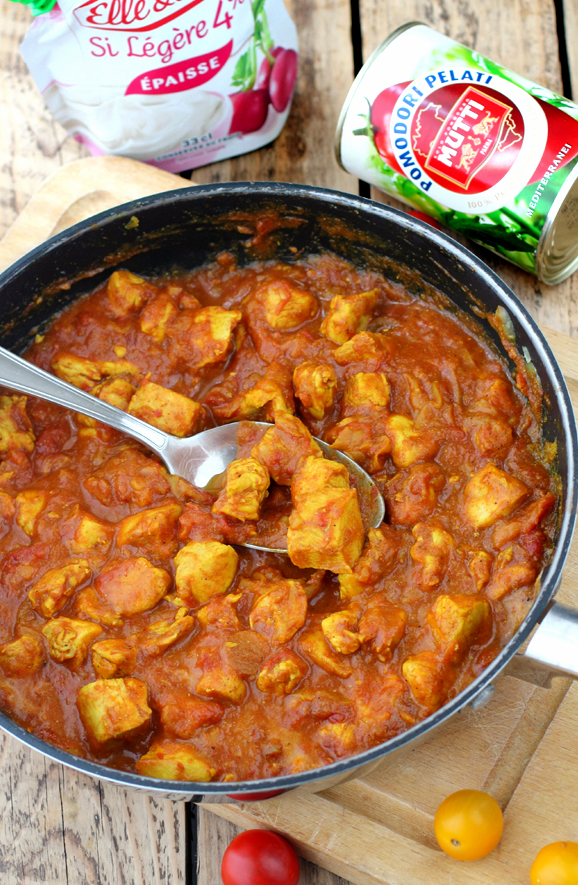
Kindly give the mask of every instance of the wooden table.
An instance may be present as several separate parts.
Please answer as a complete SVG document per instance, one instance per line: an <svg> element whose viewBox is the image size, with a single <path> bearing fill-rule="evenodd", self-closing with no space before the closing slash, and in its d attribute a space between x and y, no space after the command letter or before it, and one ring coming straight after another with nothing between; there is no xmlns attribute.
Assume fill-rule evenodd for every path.
<svg viewBox="0 0 578 885"><path fill-rule="evenodd" d="M457 0L433 4L423 0L285 0L300 34L300 68L296 95L286 128L272 147L195 171L196 183L248 179L304 182L369 195L369 188L341 170L333 159L333 135L339 111L357 67L392 30L406 21L419 19L557 92L578 96L578 0L485 0L484 5ZM201 809L140 796L78 776L0 735L0 879L3 885L38 883L81 885L166 885L218 885L221 855L235 827ZM25 7L0 0L0 237L48 175L61 166L86 154L49 116L17 49L33 18ZM539 322L578 338L578 275L553 289L481 250L473 247L522 298ZM345 880L304 861L301 885L337 885ZM374 192L374 198L393 202ZM459 867L454 882L461 882Z"/></svg>

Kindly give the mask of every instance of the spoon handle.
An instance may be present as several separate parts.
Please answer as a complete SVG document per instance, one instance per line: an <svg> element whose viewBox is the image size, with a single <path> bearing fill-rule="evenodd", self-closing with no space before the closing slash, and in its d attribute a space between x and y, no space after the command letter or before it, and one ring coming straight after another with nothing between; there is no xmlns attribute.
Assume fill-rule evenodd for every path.
<svg viewBox="0 0 578 885"><path fill-rule="evenodd" d="M0 346L0 384L22 393L38 397L102 422L136 439L150 448L163 458L163 452L169 440L169 436L162 431L131 415L65 382L10 352Z"/></svg>

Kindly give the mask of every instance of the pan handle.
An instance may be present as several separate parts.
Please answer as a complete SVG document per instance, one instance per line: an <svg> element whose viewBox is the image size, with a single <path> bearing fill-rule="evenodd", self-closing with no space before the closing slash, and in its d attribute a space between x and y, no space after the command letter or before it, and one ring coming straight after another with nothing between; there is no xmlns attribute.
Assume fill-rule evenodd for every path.
<svg viewBox="0 0 578 885"><path fill-rule="evenodd" d="M578 611L555 602L548 611L533 635L525 651L515 655L506 669L507 674L544 687L549 687L553 676L565 676L578 680Z"/></svg>

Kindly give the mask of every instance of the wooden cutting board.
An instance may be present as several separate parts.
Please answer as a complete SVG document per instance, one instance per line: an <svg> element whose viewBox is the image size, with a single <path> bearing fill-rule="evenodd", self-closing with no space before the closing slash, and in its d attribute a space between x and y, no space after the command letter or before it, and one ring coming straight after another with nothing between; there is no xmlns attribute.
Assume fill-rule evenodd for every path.
<svg viewBox="0 0 578 885"><path fill-rule="evenodd" d="M433 739L399 759L385 761L368 776L308 797L290 795L260 803L217 804L202 806L243 827L260 826L274 829L288 837L304 857L360 885L528 885L530 865L539 848L551 841L578 839L578 686L566 679L556 678L548 689L505 675L496 681L496 693L489 705L475 712L470 709L444 727ZM0 270L46 238L83 219L125 201L191 184L183 179L128 159L107 157L81 160L59 169L39 190L0 243ZM461 864L448 858L438 849L433 833L433 815L443 797L460 788L483 788L496 797L505 812L505 833L498 849L483 861ZM566 377L574 405L578 410L578 341L551 330L544 330ZM578 539L573 545L558 598L578 608Z"/></svg>

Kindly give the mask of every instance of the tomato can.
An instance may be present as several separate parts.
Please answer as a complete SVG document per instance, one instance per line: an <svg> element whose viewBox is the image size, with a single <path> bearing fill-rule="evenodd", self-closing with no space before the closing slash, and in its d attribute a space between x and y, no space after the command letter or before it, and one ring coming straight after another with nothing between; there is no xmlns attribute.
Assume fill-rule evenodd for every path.
<svg viewBox="0 0 578 885"><path fill-rule="evenodd" d="M398 29L377 48L356 77L341 113L336 134L336 154L343 168L500 255L549 284L560 283L578 268L578 105L538 85L419 22L411 22Z"/></svg>

